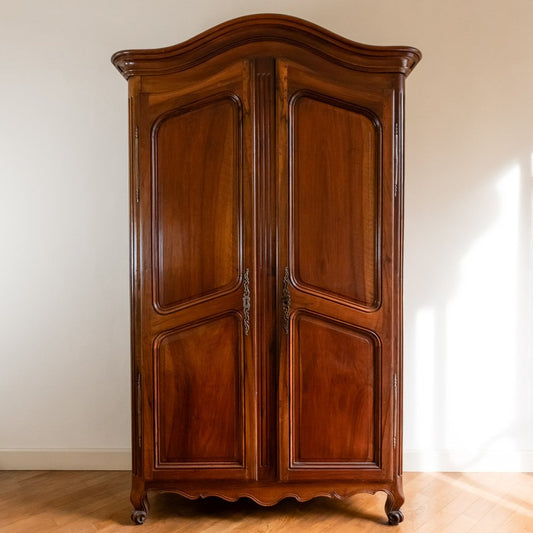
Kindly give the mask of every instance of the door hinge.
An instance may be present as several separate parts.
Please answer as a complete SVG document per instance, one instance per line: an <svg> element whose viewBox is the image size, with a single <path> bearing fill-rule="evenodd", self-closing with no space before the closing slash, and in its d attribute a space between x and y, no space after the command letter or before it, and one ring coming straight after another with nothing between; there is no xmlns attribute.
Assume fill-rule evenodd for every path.
<svg viewBox="0 0 533 533"><path fill-rule="evenodd" d="M393 448L396 449L397 445L398 420L398 378L395 372L393 379L393 393L394 397L393 420Z"/></svg>
<svg viewBox="0 0 533 533"><path fill-rule="evenodd" d="M135 171L134 169L135 175L135 193L136 203L140 202L139 174L139 130L137 125L135 131L135 141L134 145L135 159Z"/></svg>
<svg viewBox="0 0 533 533"><path fill-rule="evenodd" d="M400 150L399 143L399 124L395 122L394 141L394 197L397 197L398 193L399 183L399 174L400 170L399 167L400 163L399 150Z"/></svg>
<svg viewBox="0 0 533 533"><path fill-rule="evenodd" d="M141 375L138 371L136 382L137 386L136 397L137 433L137 438L138 448L142 447L142 409L141 386Z"/></svg>

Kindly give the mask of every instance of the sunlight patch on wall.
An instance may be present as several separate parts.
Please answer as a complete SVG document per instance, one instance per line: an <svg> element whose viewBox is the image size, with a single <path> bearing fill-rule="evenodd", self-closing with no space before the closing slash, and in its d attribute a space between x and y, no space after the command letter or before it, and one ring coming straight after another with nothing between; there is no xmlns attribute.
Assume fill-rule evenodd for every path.
<svg viewBox="0 0 533 533"><path fill-rule="evenodd" d="M481 450L485 451L509 449L513 421L516 416L516 348L518 247L520 168L515 164L496 183L495 191L497 195L496 211L491 217L492 223L484 234L472 246L460 264L460 283L446 310L446 373L445 448L460 450Z"/></svg>

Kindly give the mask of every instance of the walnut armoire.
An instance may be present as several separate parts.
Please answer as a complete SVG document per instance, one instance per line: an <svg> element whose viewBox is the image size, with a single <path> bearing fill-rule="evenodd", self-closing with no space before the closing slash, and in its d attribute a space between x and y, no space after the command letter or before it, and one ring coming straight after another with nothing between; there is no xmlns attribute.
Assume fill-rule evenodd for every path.
<svg viewBox="0 0 533 533"><path fill-rule="evenodd" d="M111 60L129 83L131 198L131 284L133 445L132 520L143 523L147 512L147 490L173 491L189 498L216 496L232 501L244 496L268 506L288 496L304 501L317 496L344 497L360 492L386 491L386 511L390 524L402 522L402 245L404 80L422 56L415 48L359 45L303 20L281 15L252 15L227 22L181 44L160 49L117 52Z"/></svg>

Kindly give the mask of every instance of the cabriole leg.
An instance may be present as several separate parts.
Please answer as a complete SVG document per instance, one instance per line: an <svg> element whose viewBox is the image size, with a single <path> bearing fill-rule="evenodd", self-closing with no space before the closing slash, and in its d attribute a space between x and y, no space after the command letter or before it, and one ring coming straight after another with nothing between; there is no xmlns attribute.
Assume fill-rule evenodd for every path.
<svg viewBox="0 0 533 533"><path fill-rule="evenodd" d="M134 508L131 514L131 520L136 524L143 524L146 519L149 507L148 499L144 481L140 478L134 475L132 478L132 485L130 497L130 500Z"/></svg>
<svg viewBox="0 0 533 533"><path fill-rule="evenodd" d="M385 505L385 511L387 515L389 524L393 525L397 525L403 521L404 517L402 512L400 509L405 500L403 491L402 478L398 477L395 485L390 490L386 490L387 498Z"/></svg>

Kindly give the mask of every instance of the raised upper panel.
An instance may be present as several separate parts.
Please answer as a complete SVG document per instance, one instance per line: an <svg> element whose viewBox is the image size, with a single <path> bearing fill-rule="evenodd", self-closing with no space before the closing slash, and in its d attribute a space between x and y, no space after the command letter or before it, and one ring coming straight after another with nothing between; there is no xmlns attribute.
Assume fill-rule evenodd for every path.
<svg viewBox="0 0 533 533"><path fill-rule="evenodd" d="M242 210L241 187L241 116L239 99L232 95L223 95L169 112L154 124L152 135L153 199L154 306L163 313L229 291L238 286L240 275L241 234L240 223Z"/></svg>
<svg viewBox="0 0 533 533"><path fill-rule="evenodd" d="M221 24L181 44L164 48L145 50L128 50L115 53L112 58L113 63L126 79L136 75L157 75L173 73L185 70L233 49L256 43L280 43L286 46L304 50L351 69L369 72L394 73L409 74L421 58L421 54L417 49L410 47L372 46L360 44L349 40L304 20L289 16L274 14L261 14L242 17Z"/></svg>
<svg viewBox="0 0 533 533"><path fill-rule="evenodd" d="M295 94L290 100L290 126L292 161L290 185L290 262L295 284L302 290L372 310L380 305L380 287L381 149L381 129L378 119L369 111L348 103L317 94L302 91Z"/></svg>
<svg viewBox="0 0 533 533"><path fill-rule="evenodd" d="M371 332L320 316L301 312L296 315L291 350L291 372L290 395L292 426L291 435L291 468L315 468L321 465L345 468L367 466L377 466L379 462L379 438L380 416L379 402L380 384L380 343L378 338Z"/></svg>
<svg viewBox="0 0 533 533"><path fill-rule="evenodd" d="M156 462L159 467L176 467L243 466L244 462L243 359L241 342L242 334L239 316L235 314L228 314L162 334L154 344L156 436Z"/></svg>

